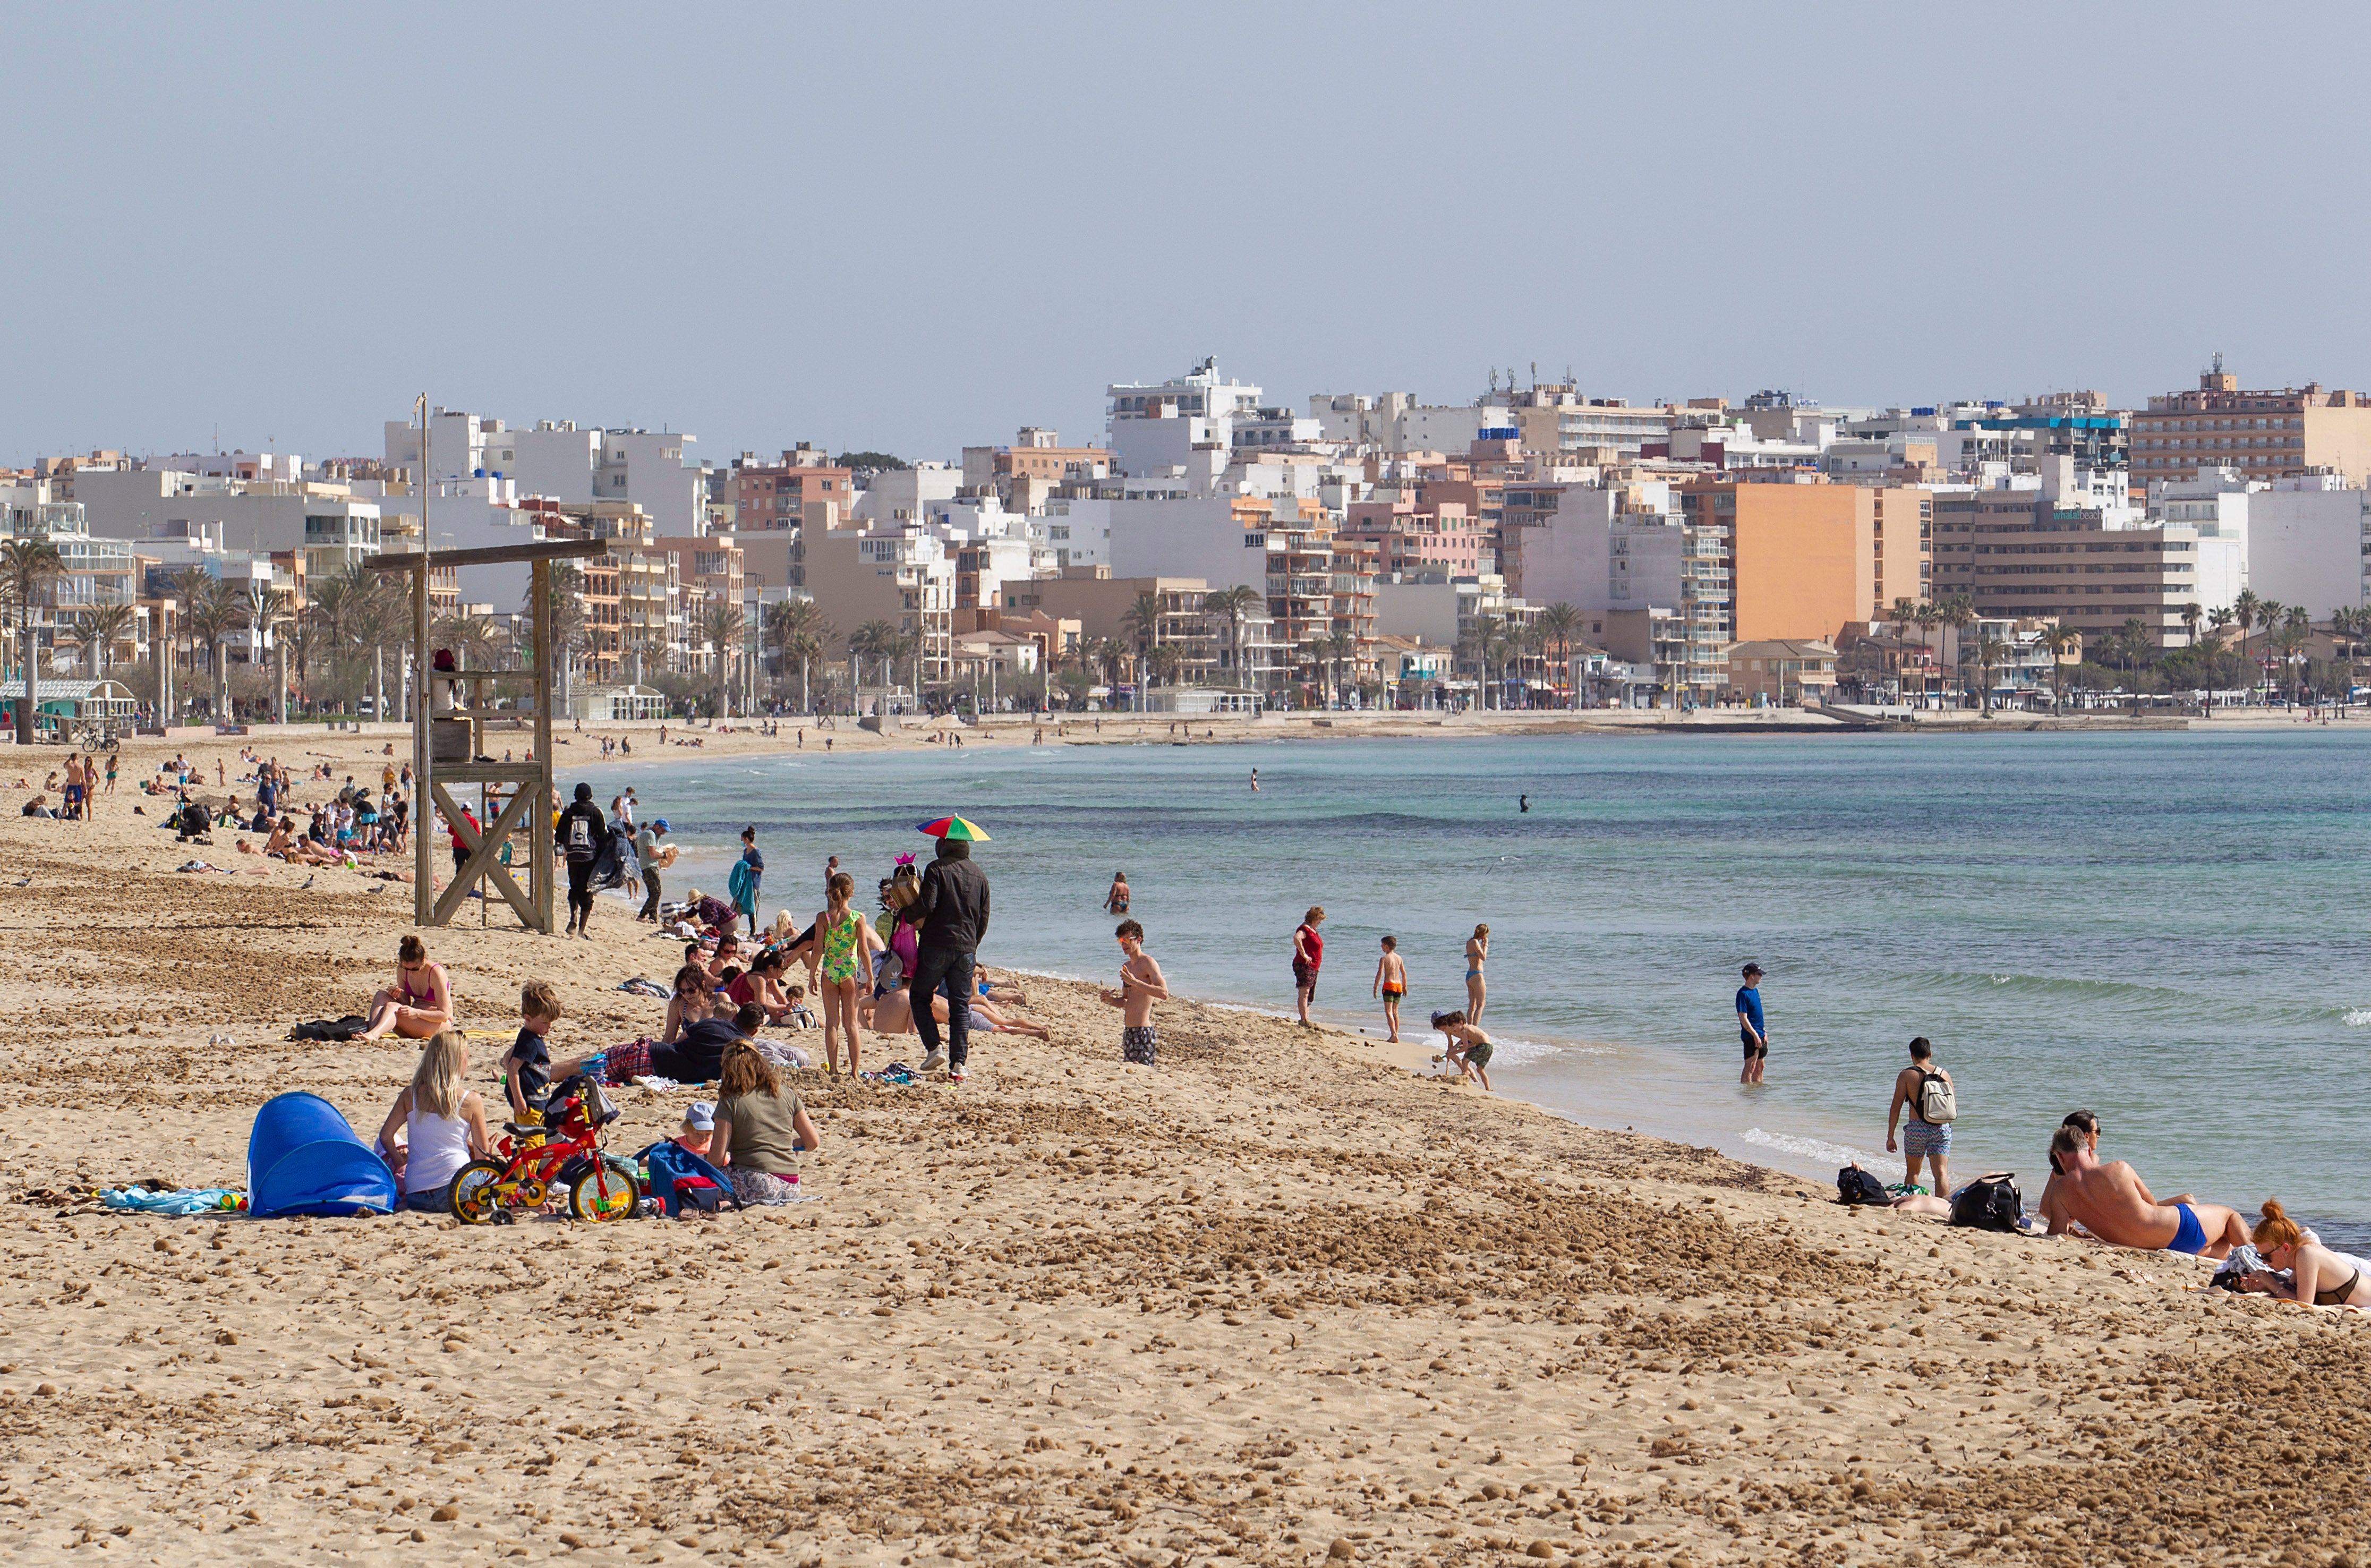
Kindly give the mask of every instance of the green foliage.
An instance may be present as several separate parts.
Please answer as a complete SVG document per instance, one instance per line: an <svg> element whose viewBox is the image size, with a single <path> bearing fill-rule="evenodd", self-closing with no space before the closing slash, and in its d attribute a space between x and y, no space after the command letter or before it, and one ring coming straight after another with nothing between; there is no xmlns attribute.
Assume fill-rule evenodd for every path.
<svg viewBox="0 0 2371 1568"><path fill-rule="evenodd" d="M892 454L869 450L842 452L835 459L835 466L861 471L887 471L907 470L910 464Z"/></svg>

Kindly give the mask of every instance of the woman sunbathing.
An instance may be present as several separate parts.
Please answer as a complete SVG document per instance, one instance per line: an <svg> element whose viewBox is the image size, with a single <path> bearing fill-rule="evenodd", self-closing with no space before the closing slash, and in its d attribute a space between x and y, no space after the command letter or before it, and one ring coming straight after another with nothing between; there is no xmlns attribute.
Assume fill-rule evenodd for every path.
<svg viewBox="0 0 2371 1568"><path fill-rule="evenodd" d="M399 944L399 975L395 986L376 993L372 1001L368 1027L360 1039L376 1040L393 1032L409 1039L427 1039L454 1022L454 1009L447 976L443 966L429 962L423 941L415 935L406 935Z"/></svg>
<svg viewBox="0 0 2371 1568"><path fill-rule="evenodd" d="M2291 1280L2285 1286L2271 1272L2251 1272L2242 1281L2249 1291L2318 1306L2371 1307L2371 1276L2317 1242L2306 1240L2302 1228L2287 1215L2277 1200L2268 1199L2262 1206L2262 1219L2252 1228L2251 1238L2270 1271L2292 1271Z"/></svg>

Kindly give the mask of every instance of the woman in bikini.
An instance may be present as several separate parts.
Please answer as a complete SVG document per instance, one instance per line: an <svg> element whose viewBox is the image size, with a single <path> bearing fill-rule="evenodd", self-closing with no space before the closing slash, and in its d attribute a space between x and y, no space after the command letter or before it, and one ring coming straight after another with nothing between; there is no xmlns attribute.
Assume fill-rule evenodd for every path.
<svg viewBox="0 0 2371 1568"><path fill-rule="evenodd" d="M1105 911L1116 917L1124 917L1128 913L1131 893L1124 871L1116 871L1104 904Z"/></svg>
<svg viewBox="0 0 2371 1568"><path fill-rule="evenodd" d="M1464 1013L1467 1020L1477 1024L1483 1015L1486 993L1484 969L1486 958L1490 933L1487 923L1478 923L1465 947L1467 968L1465 978L1469 1002Z"/></svg>
<svg viewBox="0 0 2371 1568"><path fill-rule="evenodd" d="M428 1039L454 1022L454 1008L445 967L429 962L424 944L417 935L408 935L399 942L398 979L394 986L377 993L372 1000L369 1024L361 1040L376 1040L393 1032L409 1039Z"/></svg>
<svg viewBox="0 0 2371 1568"><path fill-rule="evenodd" d="M815 929L819 956L817 982L824 1020L824 1050L829 1073L838 1075L837 1033L844 1030L848 1042L850 1074L854 1074L860 1067L861 1046L858 1005L873 973L872 956L881 944L871 923L851 906L855 880L849 873L838 871L828 880L827 908L817 915Z"/></svg>
<svg viewBox="0 0 2371 1568"><path fill-rule="evenodd" d="M2270 1270L2293 1269L2293 1283L2284 1289L2270 1273L2250 1276L2249 1286L2279 1297L2323 1307L2371 1307L2371 1278L2327 1248L2304 1239L2302 1228L2287 1215L2277 1200L2268 1199L2262 1206L2262 1218L2251 1230L2251 1238Z"/></svg>

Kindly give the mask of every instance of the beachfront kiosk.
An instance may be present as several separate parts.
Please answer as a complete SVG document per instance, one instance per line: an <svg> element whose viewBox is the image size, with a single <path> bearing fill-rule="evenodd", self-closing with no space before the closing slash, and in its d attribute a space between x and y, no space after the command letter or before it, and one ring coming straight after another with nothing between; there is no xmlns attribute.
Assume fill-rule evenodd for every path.
<svg viewBox="0 0 2371 1568"><path fill-rule="evenodd" d="M535 613L531 708L492 708L489 682L518 679L521 672L438 668L428 640L428 574L432 555L423 551L383 553L366 563L371 570L410 572L413 611L412 668L427 677L414 682L415 925L445 926L475 887L502 895L528 928L548 935L553 932L554 882L551 822L557 805L552 766L553 663L549 614ZM526 562L531 563L531 605L550 605L552 561L603 556L612 546L600 540L566 540L434 552L437 569ZM440 896L433 892L435 833L423 803L432 801L467 850L464 865ZM447 784L507 786L507 799L493 821L475 830L446 790ZM483 728L488 722L515 726L532 720L533 748L525 762L494 762ZM523 892L499 856L502 848L522 826L527 831L529 888Z"/></svg>

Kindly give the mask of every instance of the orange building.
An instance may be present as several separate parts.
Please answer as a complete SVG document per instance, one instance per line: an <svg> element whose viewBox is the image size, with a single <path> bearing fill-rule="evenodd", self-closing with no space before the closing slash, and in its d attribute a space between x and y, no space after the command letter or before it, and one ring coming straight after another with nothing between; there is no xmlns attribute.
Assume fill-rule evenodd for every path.
<svg viewBox="0 0 2371 1568"><path fill-rule="evenodd" d="M1868 620L1875 601L1877 573L1875 493L1867 487L1797 482L1732 482L1691 485L1683 494L1683 513L1691 523L1727 526L1726 570L1732 604L1731 639L1738 642L1774 640L1834 640L1847 621Z"/></svg>
<svg viewBox="0 0 2371 1568"><path fill-rule="evenodd" d="M2271 480L2299 470L2331 467L2359 486L2371 477L2371 396L2311 384L2302 389L2245 390L2222 367L2219 354L2213 370L2201 376L2199 389L2151 397L2146 409L2132 415L2131 479L2136 492L2149 482L2195 478L2201 470L2235 467L2249 480Z"/></svg>

